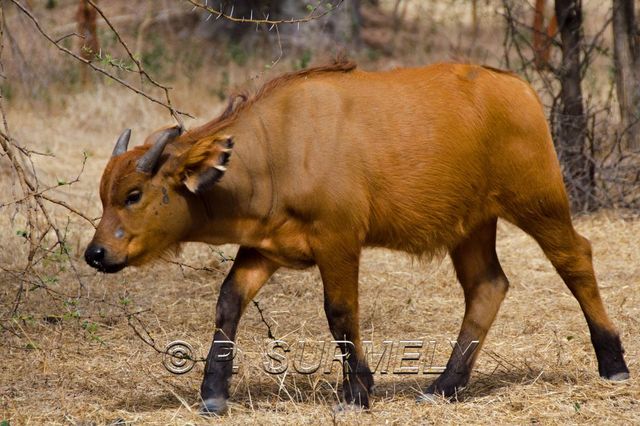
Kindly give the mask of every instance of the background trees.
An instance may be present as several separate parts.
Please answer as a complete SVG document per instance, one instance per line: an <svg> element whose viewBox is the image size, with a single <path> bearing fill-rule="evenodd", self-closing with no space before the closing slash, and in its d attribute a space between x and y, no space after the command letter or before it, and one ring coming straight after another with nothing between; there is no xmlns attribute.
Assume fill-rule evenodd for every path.
<svg viewBox="0 0 640 426"><path fill-rule="evenodd" d="M503 0L505 21L507 25L506 61L535 85L548 109L554 141L564 170L565 179L575 211L593 210L611 202L615 205L625 205L635 197L637 183L638 151L634 144L636 140L638 80L635 76L640 70L640 65L633 60L638 38L632 2L613 1L608 4L585 3L580 0L556 0L550 5L543 0L537 0L531 7L509 0Z"/></svg>
<svg viewBox="0 0 640 426"><path fill-rule="evenodd" d="M612 11L613 48L616 74L616 88L620 110L623 137L629 149L640 150L640 28L636 19L635 4L634 0L613 0Z"/></svg>
<svg viewBox="0 0 640 426"><path fill-rule="evenodd" d="M68 48L93 67L103 69L102 75L111 75L155 99L168 99L167 85L151 82L175 81L204 72L205 78L192 78L224 99L232 87L253 80L256 71L265 76L273 69L303 68L342 51L355 58L363 67L378 69L402 65L414 66L446 59L479 62L512 69L535 85L547 109L556 146L564 168L565 178L576 212L606 206L638 206L637 176L633 175L640 149L640 41L635 0L611 0L610 4L565 0L546 1L482 0L467 2L460 0L361 0L306 3L289 0L226 0L216 3L193 0L125 2L121 1L99 2L104 16L97 14L98 0L58 0L41 5L7 0L4 7L5 75L2 88L6 99L20 92L22 100L53 99L54 92L74 90L76 82L96 81L96 74L89 72L86 63L74 65L50 47ZM46 44L26 14L27 9L51 38Z"/></svg>
<svg viewBox="0 0 640 426"><path fill-rule="evenodd" d="M582 72L581 53L583 49L582 18L582 6L580 0L555 0L555 13L559 29L562 53L562 59L558 73L561 88L560 99L562 104L555 142L565 169L565 179L569 184L570 197L578 208L583 206L588 209L590 205L589 196L595 187L594 178L594 164L589 155L584 151L589 149L586 143L586 119L583 102L582 87Z"/></svg>
<svg viewBox="0 0 640 426"><path fill-rule="evenodd" d="M190 332L210 339L210 324L201 314L210 311L212 286L228 268L231 254L198 246L186 246L186 256L150 268L107 278L87 269L81 255L101 211L97 185L117 134L125 127L134 127L134 145L151 130L177 119L192 127L220 113L230 92L252 89L278 74L325 62L343 51L364 69L379 70L445 61L466 61L510 69L532 84L545 107L575 213L604 208L608 213L585 217L577 222L594 240L605 275L617 283L603 288L631 335L637 330L631 296L638 285L635 261L639 220L625 220L640 213L640 149L638 145L638 1L626 0L317 0L222 0L0 0L0 297L0 333L7 353L2 395L11 407L32 398L34 410L25 409L26 423L34 411L56 407L63 414L54 421L71 423L67 404L73 401L91 401L74 412L89 415L108 400L109 407L149 407L148 416L154 422L158 407L198 386L179 384L166 394L150 391L167 378L154 373L154 355L163 353L164 337ZM508 401L491 411L515 414L505 422L553 422L570 411L577 423L615 407L636 411L634 388L607 393L589 372L582 375L594 391L582 412L569 383L565 398L551 378L558 373L534 370L526 359L519 375L488 374L490 399ZM364 279L377 289L370 306L372 328L378 318L396 318L398 310L427 312L436 300L444 312L459 301L450 290L450 274L442 268L407 287L406 275L397 276L398 258L387 252L365 268L376 273ZM540 269L539 251L517 235L501 242L505 256L525 272L526 286L512 286L530 303L529 288L538 287L535 300L562 321L566 307L557 290L534 284L549 284L545 272L530 282ZM526 330L512 328L528 342L535 334L557 371L579 371L583 364L557 363L557 354L577 350L575 359L586 359L580 352L583 323L566 339L527 319ZM302 307L299 316L287 319L303 324L316 307L298 278L284 278L263 293L266 321L271 301ZM417 306L415 295L425 293L422 284L440 279L431 299ZM121 423L107 412L75 423ZM390 421L415 415L401 399ZM510 358L537 349L505 343ZM255 341L260 340L264 318L254 310ZM514 405L511 385L530 380ZM463 406L471 422L477 421L478 403ZM37 379L21 381L20 375L40 365ZM547 414L530 400L547 394ZM429 415L436 421L451 413L444 406ZM315 389L307 392L303 403L318 399ZM131 372L137 372L143 386L137 390ZM532 305L521 304L521 317L527 317ZM60 405L50 394L68 395ZM173 405L165 422L176 422ZM307 419L317 420L318 411L310 410ZM120 352L120 367L110 368ZM441 323L428 329L447 326L443 316ZM315 279L310 272L303 284Z"/></svg>

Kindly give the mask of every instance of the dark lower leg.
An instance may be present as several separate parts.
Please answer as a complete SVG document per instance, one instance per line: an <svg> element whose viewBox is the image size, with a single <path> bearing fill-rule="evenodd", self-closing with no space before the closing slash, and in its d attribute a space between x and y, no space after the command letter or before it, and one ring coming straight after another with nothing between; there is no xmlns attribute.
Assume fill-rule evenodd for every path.
<svg viewBox="0 0 640 426"><path fill-rule="evenodd" d="M456 342L452 342L452 353L445 370L427 389L425 393L442 395L446 397L453 397L468 383L474 363L478 356L488 331L496 315L507 290L508 285L507 278L503 276L476 286L474 295L465 296L467 307L459 335Z"/></svg>
<svg viewBox="0 0 640 426"><path fill-rule="evenodd" d="M201 387L201 396L203 400L218 398L228 399L229 395L229 381L232 375L233 366L234 344L238 324L243 306L243 301L234 288L234 277L231 273L225 280L221 288L216 311L216 329L211 347L206 361L204 377Z"/></svg>
<svg viewBox="0 0 640 426"><path fill-rule="evenodd" d="M425 390L427 394L439 394L448 397L453 396L468 383L472 368L489 329L494 320L499 308L508 288L508 281L501 268L495 251L495 243L496 221L494 220L470 234L471 235L450 253L459 280L464 290L466 308L462 326L457 340L453 345L451 357L443 374Z"/></svg>
<svg viewBox="0 0 640 426"><path fill-rule="evenodd" d="M361 343L357 327L358 323L357 318L357 312L354 319L354 313L349 310L342 310L334 305L330 306L325 301L325 309L332 334L338 345L342 354L343 360L343 390L345 402L355 404L367 408L369 407L369 400L368 396L373 386L373 377L361 350Z"/></svg>
<svg viewBox="0 0 640 426"><path fill-rule="evenodd" d="M216 329L211 347L206 361L204 376L201 388L202 412L220 414L226 410L226 401L229 396L229 383L233 371L234 345L238 324L242 314L248 302L252 300L262 286L279 266L260 255L257 251L242 246L238 252L232 268L221 287L216 309Z"/></svg>
<svg viewBox="0 0 640 426"><path fill-rule="evenodd" d="M607 330L597 325L593 325L588 322L592 341L598 362L599 375L604 378L616 381L621 380L625 380L629 378L629 372L623 356L624 352L619 335L615 330Z"/></svg>
<svg viewBox="0 0 640 426"><path fill-rule="evenodd" d="M546 250L545 252L580 305L590 330L591 338L598 362L599 373L602 377L613 380L623 380L627 378L629 372L623 357L624 351L617 331L610 320L607 314L599 292L593 269L590 243L580 235L574 233L573 244L563 250Z"/></svg>
<svg viewBox="0 0 640 426"><path fill-rule="evenodd" d="M343 355L343 390L345 401L369 408L369 392L373 384L373 378L365 359L361 344L359 333L358 298L358 277L360 248L355 246L350 250L345 248L342 241L341 246L334 248L329 245L324 245L325 250L318 250L316 259L322 276L324 291L324 306L331 332L336 341L342 341L339 345Z"/></svg>

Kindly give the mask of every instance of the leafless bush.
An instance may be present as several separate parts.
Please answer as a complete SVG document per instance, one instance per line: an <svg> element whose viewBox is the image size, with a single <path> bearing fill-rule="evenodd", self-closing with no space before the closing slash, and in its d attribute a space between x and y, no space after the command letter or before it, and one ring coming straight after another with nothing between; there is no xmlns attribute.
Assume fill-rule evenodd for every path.
<svg viewBox="0 0 640 426"><path fill-rule="evenodd" d="M540 94L548 114L553 138L564 172L565 181L576 211L587 211L602 208L640 209L640 154L626 150L622 142L624 133L618 130L618 118L616 112L615 83L608 72L612 59L609 43L604 37L611 29L611 10L597 27L584 32L584 40L579 53L580 63L580 81L582 85L584 117L576 124L575 117L563 112L561 85L564 71L560 51L561 44L557 34L538 34L552 50L548 60L541 64L532 41L536 29L528 22L535 12L529 2L516 2L512 0L502 0L502 13L506 27L504 42L504 59L507 67L515 71L533 84ZM576 125L580 126L576 131L584 133L584 144L575 146L561 136L568 128ZM587 80L595 83L585 84Z"/></svg>

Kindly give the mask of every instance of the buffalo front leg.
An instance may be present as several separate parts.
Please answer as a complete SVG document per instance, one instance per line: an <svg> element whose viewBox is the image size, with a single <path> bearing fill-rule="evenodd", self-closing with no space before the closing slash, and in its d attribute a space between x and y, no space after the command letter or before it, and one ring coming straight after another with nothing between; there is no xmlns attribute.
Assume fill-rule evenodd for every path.
<svg viewBox="0 0 640 426"><path fill-rule="evenodd" d="M373 385L373 378L364 356L359 331L358 290L358 279L360 248L349 251L342 248L316 254L316 261L319 267L324 287L324 307L331 332L341 351L343 363L343 392L345 402L365 408L369 408L369 393Z"/></svg>
<svg viewBox="0 0 640 426"><path fill-rule="evenodd" d="M234 346L238 324L244 310L263 285L277 269L278 265L263 256L255 250L247 247L240 247L236 256L233 266L224 281L221 287L216 309L216 329L211 347L206 360L204 378L201 386L202 414L223 414L227 408L227 400L229 396L229 382L232 375Z"/></svg>
<svg viewBox="0 0 640 426"><path fill-rule="evenodd" d="M431 401L434 394L453 398L468 382L474 364L488 331L494 320L508 289L508 281L499 263L495 249L496 226L497 220L493 220L477 228L450 253L458 279L463 287L466 307L462 324L457 341L453 344L453 350L445 370L437 380L433 382L419 400Z"/></svg>

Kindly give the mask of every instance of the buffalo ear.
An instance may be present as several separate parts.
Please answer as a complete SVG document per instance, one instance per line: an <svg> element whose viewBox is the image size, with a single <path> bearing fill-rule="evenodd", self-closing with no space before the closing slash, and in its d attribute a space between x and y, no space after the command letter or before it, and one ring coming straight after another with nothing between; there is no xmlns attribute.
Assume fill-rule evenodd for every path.
<svg viewBox="0 0 640 426"><path fill-rule="evenodd" d="M196 193L204 192L209 189L222 178L227 169L227 167L233 146L233 140L231 136L224 136L222 137L204 138L196 142L184 153L179 157L177 171L178 178L191 192Z"/></svg>

